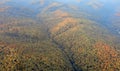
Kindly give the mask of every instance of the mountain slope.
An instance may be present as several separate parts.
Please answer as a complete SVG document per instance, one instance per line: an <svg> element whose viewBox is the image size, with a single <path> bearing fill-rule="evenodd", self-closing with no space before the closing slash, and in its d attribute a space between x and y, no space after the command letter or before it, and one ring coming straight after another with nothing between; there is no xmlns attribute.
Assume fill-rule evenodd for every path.
<svg viewBox="0 0 120 71"><path fill-rule="evenodd" d="M101 14L91 14L98 11L102 9L104 6L101 1L89 1L89 0L86 2L82 0L75 0L68 4L68 0L64 2L56 0L30 0L29 2L24 0L19 1L11 0L6 0L6 2L1 2L0 5L0 59L0 71L119 71L120 69L120 59L119 40L120 38L116 35L112 33L109 29L100 22L97 20L104 19ZM89 5L92 7L88 8L92 10L95 12L93 12L86 10ZM119 16L117 20L119 24L119 21ZM85 6L85 9L81 7ZM118 25L118 24L113 25L115 26ZM119 26L116 27L119 29ZM71 3L74 2L75 4Z"/></svg>

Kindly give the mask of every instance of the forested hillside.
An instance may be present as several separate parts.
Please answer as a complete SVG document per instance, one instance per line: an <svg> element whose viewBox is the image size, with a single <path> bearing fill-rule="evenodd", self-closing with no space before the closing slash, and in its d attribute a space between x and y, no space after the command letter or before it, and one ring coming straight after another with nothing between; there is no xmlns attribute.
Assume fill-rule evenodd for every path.
<svg viewBox="0 0 120 71"><path fill-rule="evenodd" d="M107 15L103 16L100 12L104 9L105 3L101 1L97 0L96 1L90 0L92 1L86 0L85 2L82 0L71 0L70 4L67 0L65 2L61 2L64 0L32 0L28 1L22 0L19 1L15 0L2 0L0 3L0 71L120 71L120 33L119 16L119 12L114 13L114 16L109 20L112 20L110 24L105 24L108 20L106 19ZM81 8L84 7L88 9ZM80 6L77 4L81 4ZM90 11L87 10L90 9ZM111 0L110 3L112 2ZM93 13L96 12L95 14Z"/></svg>

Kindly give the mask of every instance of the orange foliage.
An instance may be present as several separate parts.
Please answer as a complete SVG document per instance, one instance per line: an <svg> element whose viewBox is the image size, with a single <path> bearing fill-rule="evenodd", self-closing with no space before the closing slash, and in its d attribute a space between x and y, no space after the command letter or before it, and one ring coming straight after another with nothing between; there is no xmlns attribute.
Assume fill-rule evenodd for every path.
<svg viewBox="0 0 120 71"><path fill-rule="evenodd" d="M96 49L97 53L97 55L100 61L102 62L100 67L104 70L101 71L107 71L105 70L110 69L110 67L109 69L110 65L113 65L113 68L116 68L117 65L118 67L117 62L119 65L120 60L118 59L120 59L116 50L112 48L108 45L101 42L97 42L94 47ZM114 71L114 69L111 70ZM116 61L116 62L115 63L115 61Z"/></svg>
<svg viewBox="0 0 120 71"><path fill-rule="evenodd" d="M74 27L76 25L77 21L76 19L72 18L67 18L65 19L61 22L59 23L55 26L53 26L55 27L51 29L51 32L55 33L62 29L63 27L66 28L64 27L68 28L66 27L70 26Z"/></svg>

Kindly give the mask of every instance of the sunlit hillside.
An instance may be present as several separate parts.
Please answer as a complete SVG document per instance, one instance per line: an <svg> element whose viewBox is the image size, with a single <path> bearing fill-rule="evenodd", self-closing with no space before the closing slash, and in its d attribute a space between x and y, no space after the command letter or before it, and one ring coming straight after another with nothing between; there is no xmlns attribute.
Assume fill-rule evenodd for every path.
<svg viewBox="0 0 120 71"><path fill-rule="evenodd" d="M0 3L0 71L120 71L120 17L120 1L116 0L104 1L106 0L1 0Z"/></svg>

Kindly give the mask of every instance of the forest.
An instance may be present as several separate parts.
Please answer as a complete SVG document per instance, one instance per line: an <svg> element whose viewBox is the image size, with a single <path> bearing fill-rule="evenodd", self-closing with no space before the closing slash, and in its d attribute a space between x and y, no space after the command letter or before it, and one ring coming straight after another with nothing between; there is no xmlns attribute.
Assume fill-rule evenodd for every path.
<svg viewBox="0 0 120 71"><path fill-rule="evenodd" d="M119 18L120 20L119 12L115 12L111 22L112 26L108 26L108 24L103 24L103 22L108 22L106 21L105 20L106 16L102 17L100 13L97 11L101 11L98 9L104 6L99 0L93 1L93 0L85 2L84 6L88 6L88 8L98 13L98 14L93 14L89 11L84 10L81 6L76 6L75 4L80 3L84 0L70 0L75 2L76 3L74 4L66 3L67 1L65 3L58 0L31 0L26 2L25 0L18 1L16 0L2 0L0 3L0 71L120 71L120 34L120 30L119 32L120 27L119 22L120 24Z"/></svg>

